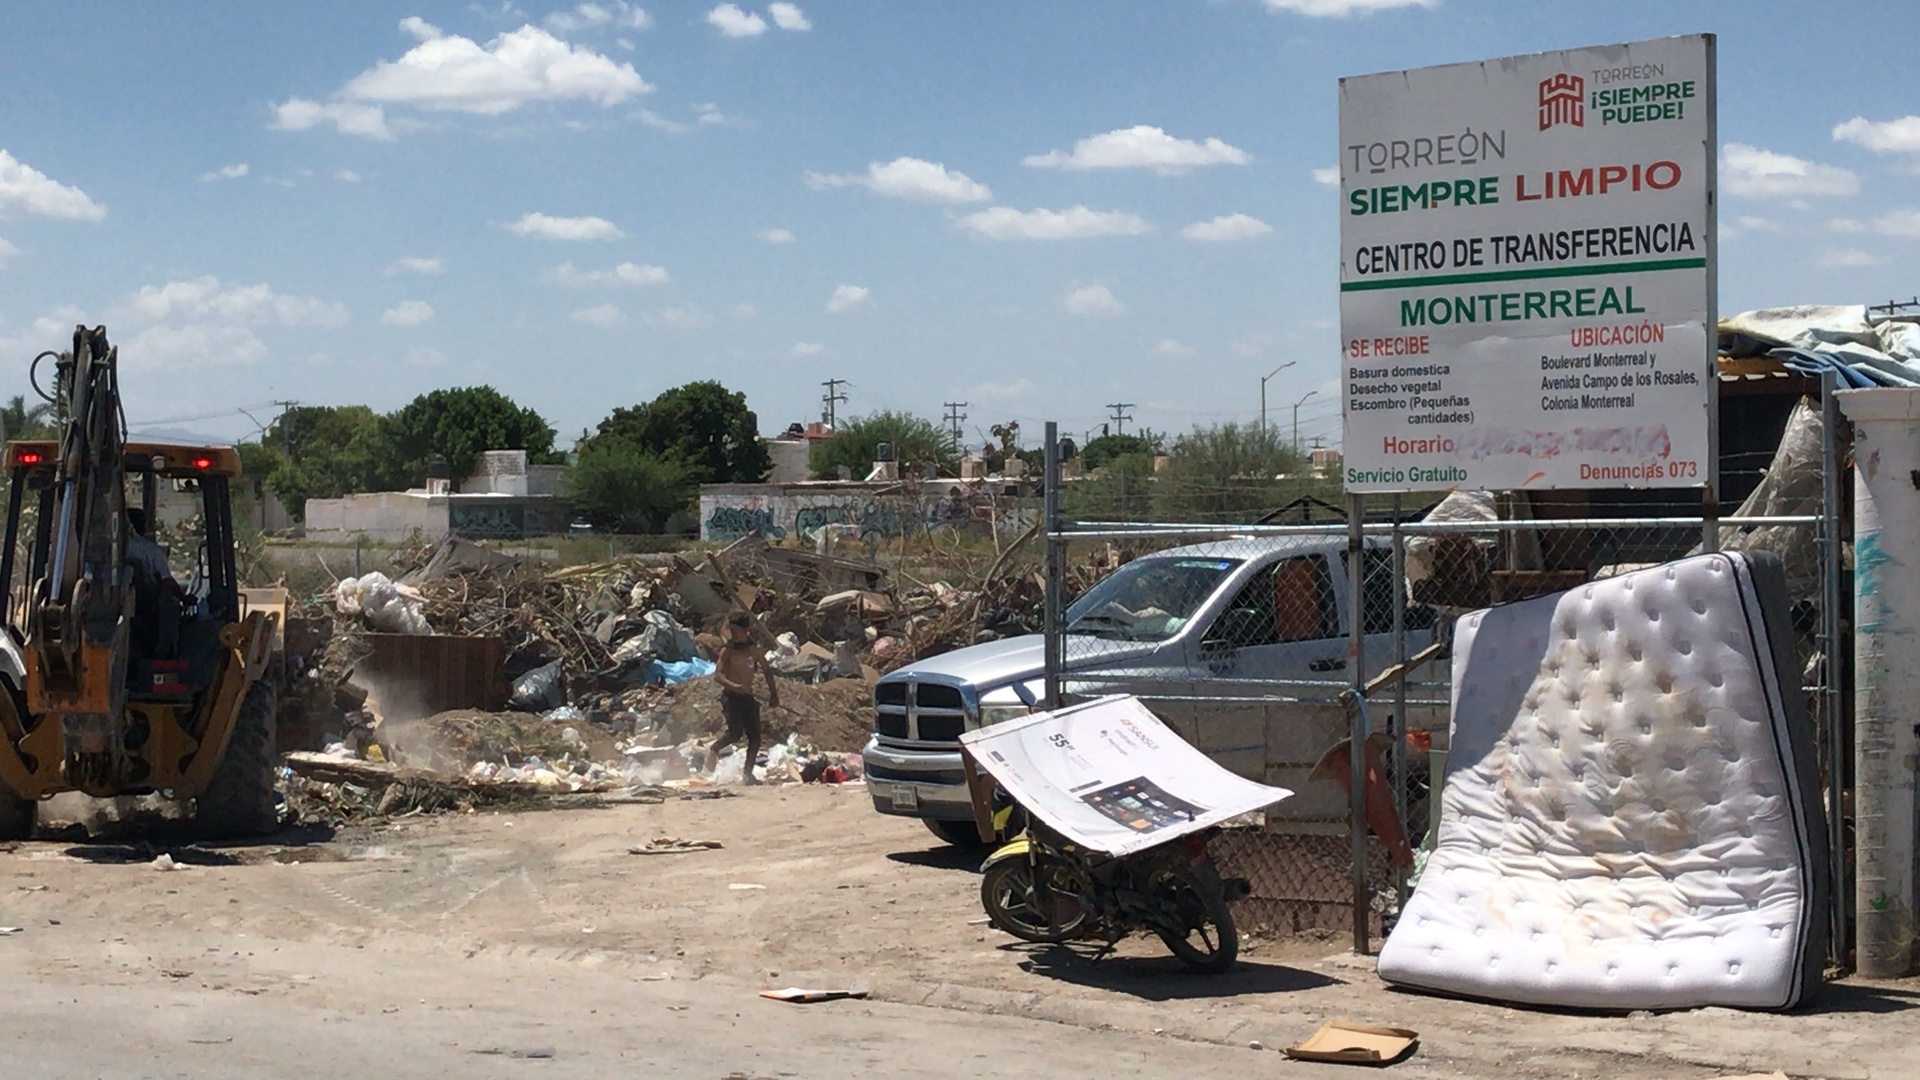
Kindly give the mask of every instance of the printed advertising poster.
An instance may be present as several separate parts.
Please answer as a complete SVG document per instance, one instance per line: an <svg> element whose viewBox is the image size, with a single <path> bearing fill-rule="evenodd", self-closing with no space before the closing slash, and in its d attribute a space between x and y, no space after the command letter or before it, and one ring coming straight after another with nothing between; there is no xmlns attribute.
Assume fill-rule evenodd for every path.
<svg viewBox="0 0 1920 1080"><path fill-rule="evenodd" d="M1351 492L1698 486L1715 484L1715 39L1698 35L1347 78L1340 85L1341 299L1345 487Z"/></svg>
<svg viewBox="0 0 1920 1080"><path fill-rule="evenodd" d="M961 738L977 765L1032 814L1085 849L1117 855L1140 851L1289 798L1291 791L1247 781L1221 767L1170 730L1134 696L1110 696L1052 712L1036 714L963 734Z"/></svg>

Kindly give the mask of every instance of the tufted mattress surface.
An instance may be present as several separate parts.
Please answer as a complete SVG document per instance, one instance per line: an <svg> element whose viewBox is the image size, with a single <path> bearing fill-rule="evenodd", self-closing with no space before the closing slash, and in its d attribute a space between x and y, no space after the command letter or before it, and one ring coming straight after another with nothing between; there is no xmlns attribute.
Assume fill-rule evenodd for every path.
<svg viewBox="0 0 1920 1080"><path fill-rule="evenodd" d="M1716 554L1697 557L1552 595L1470 614L1458 623L1454 652L1452 730L1436 850L1379 958L1378 973L1389 982L1454 994L1539 1005L1618 1009L1793 1006L1817 981L1824 954L1825 850L1811 728L1798 694L1782 575L1776 561L1764 556Z"/></svg>

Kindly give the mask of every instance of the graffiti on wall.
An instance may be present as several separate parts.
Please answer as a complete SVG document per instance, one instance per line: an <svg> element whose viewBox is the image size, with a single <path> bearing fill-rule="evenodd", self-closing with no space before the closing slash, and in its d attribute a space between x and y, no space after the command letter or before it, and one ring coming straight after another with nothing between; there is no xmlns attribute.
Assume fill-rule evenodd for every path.
<svg viewBox="0 0 1920 1080"><path fill-rule="evenodd" d="M721 506L715 505L705 523L706 538L716 541L732 541L751 535L774 540L783 539L788 532L774 520L772 511L762 506ZM762 502L755 498L754 503Z"/></svg>
<svg viewBox="0 0 1920 1080"><path fill-rule="evenodd" d="M455 534L472 538L518 538L524 535L524 506L517 504L486 506L463 505L457 502L450 507L450 527Z"/></svg>

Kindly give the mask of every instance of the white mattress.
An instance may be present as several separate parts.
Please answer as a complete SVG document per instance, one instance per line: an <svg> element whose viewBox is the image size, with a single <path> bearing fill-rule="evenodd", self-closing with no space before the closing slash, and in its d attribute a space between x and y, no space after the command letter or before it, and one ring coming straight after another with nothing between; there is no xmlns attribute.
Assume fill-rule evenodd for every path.
<svg viewBox="0 0 1920 1080"><path fill-rule="evenodd" d="M1812 733L1793 680L1783 583L1777 563L1763 556L1706 555L1463 617L1455 637L1452 732L1436 850L1379 958L1378 973L1389 982L1459 995L1541 1005L1619 1009L1792 1006L1817 982L1824 955L1824 834L1815 780Z"/></svg>

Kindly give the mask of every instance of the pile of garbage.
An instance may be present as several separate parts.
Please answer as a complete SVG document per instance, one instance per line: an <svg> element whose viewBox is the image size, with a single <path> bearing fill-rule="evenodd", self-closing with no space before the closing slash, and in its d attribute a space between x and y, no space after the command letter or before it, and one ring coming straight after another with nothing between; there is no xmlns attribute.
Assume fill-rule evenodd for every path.
<svg viewBox="0 0 1920 1080"><path fill-rule="evenodd" d="M707 796L744 782L748 761L738 747L719 757L709 752L707 737L678 737L673 726L652 727L620 738L600 729L569 725L565 716L461 710L386 728L379 725L331 743L322 751L288 753L280 786L295 820L336 824L383 819L417 813L468 812L482 808L532 809ZM765 749L752 764L755 781L771 784L861 783L861 762L858 753L825 753L796 731Z"/></svg>

